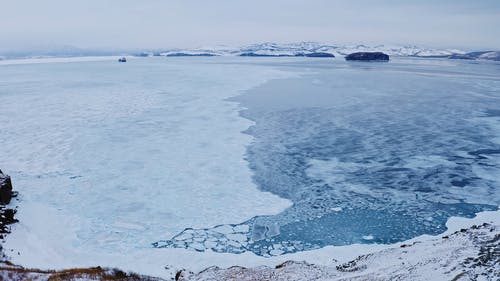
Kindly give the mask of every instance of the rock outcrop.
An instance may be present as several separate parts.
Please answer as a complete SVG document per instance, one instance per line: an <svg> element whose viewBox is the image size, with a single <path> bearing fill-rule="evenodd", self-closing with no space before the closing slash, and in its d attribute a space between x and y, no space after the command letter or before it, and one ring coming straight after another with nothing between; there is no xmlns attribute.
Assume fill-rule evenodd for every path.
<svg viewBox="0 0 500 281"><path fill-rule="evenodd" d="M381 52L358 52L354 53L351 53L344 58L348 61L389 61L389 55L386 54Z"/></svg>
<svg viewBox="0 0 500 281"><path fill-rule="evenodd" d="M6 205L9 204L13 195L12 188L11 177L5 174L0 170L0 204Z"/></svg>
<svg viewBox="0 0 500 281"><path fill-rule="evenodd" d="M12 209L6 207L10 202L12 198L16 195L12 190L11 178L0 170L0 239L3 239L5 234L10 233L10 229L9 225L18 221L14 217L16 210ZM1 245L0 248L1 251Z"/></svg>

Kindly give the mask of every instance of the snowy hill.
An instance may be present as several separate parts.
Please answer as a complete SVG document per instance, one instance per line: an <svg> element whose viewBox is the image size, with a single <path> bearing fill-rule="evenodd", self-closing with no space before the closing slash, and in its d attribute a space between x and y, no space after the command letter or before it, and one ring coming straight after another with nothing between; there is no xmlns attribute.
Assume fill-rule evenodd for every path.
<svg viewBox="0 0 500 281"><path fill-rule="evenodd" d="M500 51L485 51L483 52L473 52L462 54L454 54L449 57L451 59L460 59L477 60L475 59L483 60L487 60L500 61Z"/></svg>
<svg viewBox="0 0 500 281"><path fill-rule="evenodd" d="M465 54L466 52L460 50L450 49L432 49L409 45L405 46L379 45L374 46L360 45L332 45L313 42L288 43L282 44L278 43L266 42L267 43L254 44L241 47L228 47L226 46L206 48L208 47L189 49L175 49L163 51L157 55L166 56L172 56L176 54L196 55L229 56L274 56L278 57L289 56L308 56L312 54L329 54L335 56L344 56L356 52L383 52L391 56L435 57L446 57L457 54Z"/></svg>
<svg viewBox="0 0 500 281"><path fill-rule="evenodd" d="M498 242L499 238L498 226L485 223L481 225L474 225L470 228L457 231L452 234L427 240L417 240L409 244L402 244L398 247L391 248L360 256L350 261L342 262L332 259L332 264L328 266L296 261L288 261L273 267L264 266L249 268L234 266L226 269L217 267L211 267L197 273L182 271L178 274L178 280L289 280L390 280L496 280L500 273L499 257L498 253L499 247Z"/></svg>
<svg viewBox="0 0 500 281"><path fill-rule="evenodd" d="M343 57L349 54L357 52L382 52L392 57L416 57L491 60L500 60L500 51L485 51L467 52L456 49L446 49L430 48L412 45L405 45L401 46L395 45L340 45L326 44L315 42L281 43L266 42L242 46L232 46L224 45L206 46L195 48L176 48L132 50L116 49L112 50L96 49L84 49L71 46L53 47L44 47L37 49L28 49L0 52L0 59L14 59L48 57L69 57L92 56L133 55L142 57L155 56L175 57L184 56L226 56L279 57Z"/></svg>

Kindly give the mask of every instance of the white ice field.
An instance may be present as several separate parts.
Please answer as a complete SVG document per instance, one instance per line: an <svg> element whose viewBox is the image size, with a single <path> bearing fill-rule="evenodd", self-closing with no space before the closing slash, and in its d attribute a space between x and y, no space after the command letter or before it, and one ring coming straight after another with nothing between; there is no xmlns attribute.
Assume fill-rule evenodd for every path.
<svg viewBox="0 0 500 281"><path fill-rule="evenodd" d="M389 205L399 212L407 206L414 211L432 206L432 213L416 219L411 234L395 237L394 241L445 231L444 222L452 216L472 217L476 212L496 210L499 203L500 145L500 65L487 62L478 63L416 59L395 59L387 64L350 64L339 59L209 57L205 58L134 58L123 64L107 59L48 61L41 63L0 63L0 168L12 177L14 187L19 193L17 222L3 247L13 262L27 267L60 268L87 266L112 266L158 276L169 277L182 267L199 270L211 265L248 265L271 264L296 257L314 262L328 261L332 253L347 259L364 252L386 246L379 244L333 247L329 246L390 241L378 225L366 230L356 226L355 238L346 242L350 223L342 224L342 236L329 237L324 244L315 240L324 231L330 233L338 220L363 219L364 213L351 210L378 210L383 217L390 211L379 207L389 197L398 198ZM336 150L327 150L328 156L306 152L325 145L309 137L318 134L317 129L299 124L301 119L320 126L325 118L340 126L364 134L347 116L321 111L336 108L341 112L356 104L375 108L385 96L365 83L356 88L348 83L327 84L337 74L343 79L354 81L361 76L399 73L403 80L415 77L412 86L388 79L386 86L392 89L415 87L406 101L428 94L418 81L437 76L451 84L461 81L455 90L462 91L455 101L443 104L450 116L463 118L449 124L458 138L450 150L442 149L443 142L414 154L388 146L383 134L374 137L367 135L365 146L373 155L369 160L359 158L359 153L338 156ZM247 118L239 112L248 107L255 114L260 111L259 102L237 101L237 96L271 81L302 81L293 89L305 89L300 104L287 101L285 87L279 85L277 99L269 98L269 108L263 109L261 118ZM382 182L378 174L393 155L398 156L391 175L396 179L410 173L415 180L401 187L401 181L387 181L388 189L369 185L370 179ZM325 195L335 199L323 202L317 207L308 194L308 185L333 189ZM307 89L331 87L332 91L344 87L340 94L312 101L307 98ZM428 177L428 170L441 171L439 177L431 177L432 186L417 185ZM289 182L300 187L289 193L280 186ZM432 204L413 202L416 194L427 201L440 197ZM282 134L291 127L301 129L301 134ZM391 150L386 154L373 151L377 145ZM378 193L364 202L355 195L363 195ZM303 224L319 230L313 234L303 230ZM304 153L286 150L297 143ZM363 104L363 94L369 95L373 103ZM435 93L449 99L451 94L443 90ZM434 100L417 100L424 108ZM405 214L396 217L395 226L406 218ZM158 248L152 245L160 241L167 246ZM284 167L271 164L279 158ZM346 134L346 140L352 140L356 135ZM489 217L498 217L498 212L489 213ZM306 220L301 214L316 216ZM284 118L298 123L281 122ZM273 180L280 181L273 190ZM352 118L363 119L353 112ZM283 175L293 170L295 175ZM468 106L472 113L466 116ZM217 232L223 236L211 237ZM402 122L413 119L407 116Z"/></svg>

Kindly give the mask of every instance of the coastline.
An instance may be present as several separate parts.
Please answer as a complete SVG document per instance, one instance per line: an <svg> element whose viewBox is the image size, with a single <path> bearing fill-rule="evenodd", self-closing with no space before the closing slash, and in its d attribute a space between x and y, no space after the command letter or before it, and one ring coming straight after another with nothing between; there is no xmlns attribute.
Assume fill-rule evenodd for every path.
<svg viewBox="0 0 500 281"><path fill-rule="evenodd" d="M259 276L273 276L268 280L280 280L280 276L289 280L300 280L306 276L320 276L315 280L358 280L360 275L369 280L376 275L385 274L392 270L397 271L400 267L393 264L406 262L409 256L404 255L406 247L412 246L422 259L432 259L435 254L440 251L446 254L451 250L456 251L457 243L464 243L468 241L459 237L455 240L447 238L463 234L482 226L486 223L491 236L500 238L500 210L478 213L476 217L469 219L458 217L450 218L447 224L448 229L444 233L434 236L424 235L405 241L388 245L363 244L344 246L331 246L321 249L269 258L265 258L249 255L244 258L239 255L227 255L224 262L216 262L221 254L211 253L203 253L203 257L192 255L185 255L179 250L176 265L163 263L165 271L153 273L149 270L131 267L122 267L114 271L137 272L128 274L132 276L140 276L136 280L174 280L259 280ZM53 274L57 274L74 271L79 268L76 272L87 272L96 266L101 271L101 265L76 265L72 267L59 267L45 268L41 270L16 266L8 262L4 264L4 268L0 270L0 276L12 271L25 273L31 276ZM425 266L413 267L413 273L424 270L428 273L424 276L411 275L412 271L408 271L407 278L414 280L427 280L438 277L451 277L444 274L439 266L425 264ZM369 264L351 271L340 269L345 266L352 266L354 261L362 260L374 255L379 259L387 257L382 263L386 266L381 267L375 263ZM455 257L458 263L465 261L475 254L476 248L472 251ZM185 267L184 265L192 262L195 258L206 261L195 267ZM109 265L102 267L104 273L112 272L110 263L103 262ZM440 248L436 244L453 240L455 242ZM461 274L463 268L455 268L455 275ZM151 253L151 261L162 258ZM496 262L497 266L492 269L498 272L500 266ZM206 259L212 260L207 264ZM499 256L492 256L498 260ZM283 267L284 273L280 272Z"/></svg>

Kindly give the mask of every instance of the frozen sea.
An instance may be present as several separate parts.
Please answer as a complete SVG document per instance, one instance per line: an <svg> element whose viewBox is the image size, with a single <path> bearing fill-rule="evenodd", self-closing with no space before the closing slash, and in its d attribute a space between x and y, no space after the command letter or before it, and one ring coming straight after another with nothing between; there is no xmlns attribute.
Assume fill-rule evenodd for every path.
<svg viewBox="0 0 500 281"><path fill-rule="evenodd" d="M119 266L158 275L178 258L187 268L192 264L210 265L224 259L228 262L253 261L332 246L395 243L426 234L435 235L445 231L448 219L455 216L470 218L479 212L497 210L500 203L500 63L431 59L394 58L388 63L346 62L342 59L209 57L205 58L134 58L123 64L110 60L43 61L0 64L0 168L12 177L15 189L20 193L17 204L19 221L3 245L14 262L29 266L50 268L93 265ZM152 264L164 266L150 270Z"/></svg>

